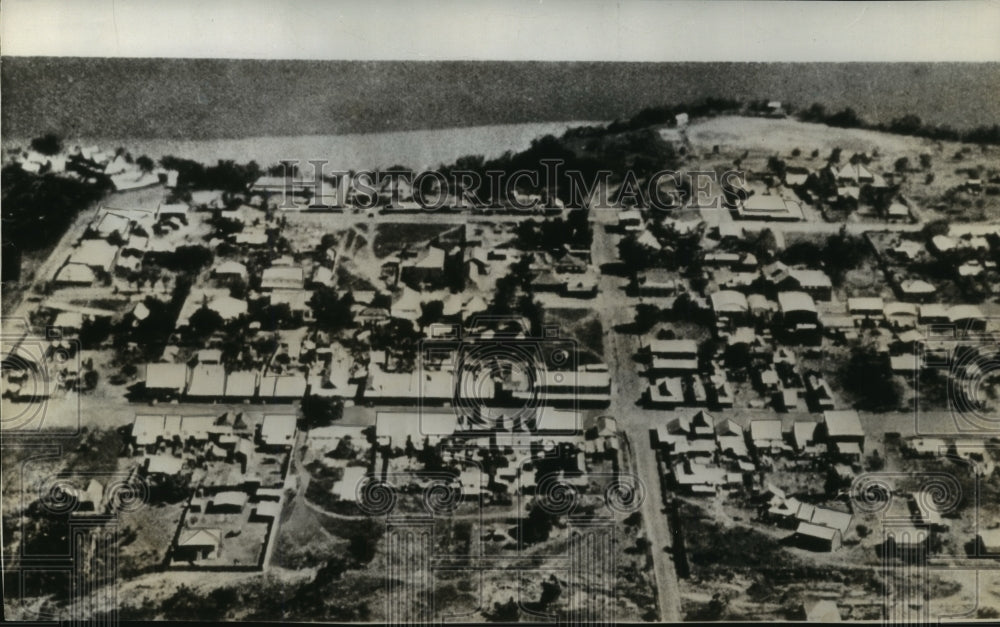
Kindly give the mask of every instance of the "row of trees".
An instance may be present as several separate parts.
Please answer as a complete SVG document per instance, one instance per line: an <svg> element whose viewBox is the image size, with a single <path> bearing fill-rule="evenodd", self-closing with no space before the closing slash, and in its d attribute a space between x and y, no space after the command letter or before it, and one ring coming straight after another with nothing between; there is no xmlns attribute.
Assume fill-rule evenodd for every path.
<svg viewBox="0 0 1000 627"><path fill-rule="evenodd" d="M925 123L918 115L908 114L893 119L888 123L869 123L850 107L834 112L828 112L822 104L815 103L801 111L798 116L801 121L820 123L839 128L862 128L898 134L923 137L935 140L959 141L980 144L1000 144L1000 125L981 126L963 131L944 125L933 125Z"/></svg>

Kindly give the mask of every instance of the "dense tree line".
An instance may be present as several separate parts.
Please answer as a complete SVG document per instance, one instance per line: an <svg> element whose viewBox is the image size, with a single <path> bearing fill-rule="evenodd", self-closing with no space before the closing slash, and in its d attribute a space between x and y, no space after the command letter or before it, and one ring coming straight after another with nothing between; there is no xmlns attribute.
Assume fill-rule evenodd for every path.
<svg viewBox="0 0 1000 627"><path fill-rule="evenodd" d="M841 128L860 128L897 134L914 136L937 140L957 141L980 144L1000 144L1000 125L981 126L963 131L944 125L933 125L924 123L919 116L908 114L893 119L888 123L869 123L859 116L854 110L849 107L836 112L828 112L824 106L817 102L799 113L799 119L806 122L813 122Z"/></svg>
<svg viewBox="0 0 1000 627"><path fill-rule="evenodd" d="M254 160L246 164L240 164L230 160L219 160L215 166L207 166L195 161L168 155L163 157L159 162L165 169L178 171L177 187L192 190L205 189L220 190L233 193L239 193L246 192L249 185L256 181L264 172Z"/></svg>
<svg viewBox="0 0 1000 627"><path fill-rule="evenodd" d="M2 192L2 240L5 279L16 279L19 275L20 255L24 252L42 249L55 243L69 226L79 211L100 198L110 190L110 184L104 177L92 183L65 177L27 172L18 165L7 165L0 173Z"/></svg>

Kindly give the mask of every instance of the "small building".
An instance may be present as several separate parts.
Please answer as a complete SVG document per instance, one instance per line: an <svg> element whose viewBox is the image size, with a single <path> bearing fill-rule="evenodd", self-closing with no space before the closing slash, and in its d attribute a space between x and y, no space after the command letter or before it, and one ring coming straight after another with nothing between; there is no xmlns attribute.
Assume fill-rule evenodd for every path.
<svg viewBox="0 0 1000 627"><path fill-rule="evenodd" d="M191 562L208 561L214 560L219 557L222 533L219 529L200 529L190 529L182 531L178 538L174 554L174 560Z"/></svg>
<svg viewBox="0 0 1000 627"><path fill-rule="evenodd" d="M68 258L68 264L78 264L86 266L99 273L110 274L118 254L118 247L102 239L85 239L80 241L77 247Z"/></svg>
<svg viewBox="0 0 1000 627"><path fill-rule="evenodd" d="M184 469L184 459L170 455L161 454L146 457L143 468L146 475L153 478L163 478L176 476Z"/></svg>
<svg viewBox="0 0 1000 627"><path fill-rule="evenodd" d="M617 220L619 228L627 232L633 232L643 230L643 220L641 212L636 209L629 209L618 212Z"/></svg>
<svg viewBox="0 0 1000 627"><path fill-rule="evenodd" d="M802 607L802 615L807 622L815 622L826 623L841 622L841 617L838 606L834 601L827 599L810 599L803 602Z"/></svg>
<svg viewBox="0 0 1000 627"><path fill-rule="evenodd" d="M348 466L343 469L344 472L341 480L335 483L332 489L333 494L339 501L352 502L357 502L358 489L367 476L367 472L366 468L359 466Z"/></svg>
<svg viewBox="0 0 1000 627"><path fill-rule="evenodd" d="M193 399L212 400L221 399L225 393L226 371L224 366L218 363L199 363L192 370L190 383L187 389L186 396Z"/></svg>
<svg viewBox="0 0 1000 627"><path fill-rule="evenodd" d="M1000 556L1000 527L989 529L980 529L977 534L977 542L981 554L988 556Z"/></svg>
<svg viewBox="0 0 1000 627"><path fill-rule="evenodd" d="M804 292L795 291L793 292L779 292L778 297L778 302L782 323L788 330L813 330L818 328L818 312L813 298Z"/></svg>
<svg viewBox="0 0 1000 627"><path fill-rule="evenodd" d="M229 260L216 265L212 270L213 277L220 279L234 279L236 278L245 280L248 276L248 271L245 265L236 261Z"/></svg>
<svg viewBox="0 0 1000 627"><path fill-rule="evenodd" d="M306 393L308 389L308 380L300 374L290 374L284 375L266 374L260 377L258 391L258 396L262 401L287 402L301 399Z"/></svg>
<svg viewBox="0 0 1000 627"><path fill-rule="evenodd" d="M292 266L272 266L263 271L261 279L261 290L291 289L296 290L300 290L304 288L304 275L302 267Z"/></svg>
<svg viewBox="0 0 1000 627"><path fill-rule="evenodd" d="M230 490L217 493L211 497L206 508L206 513L229 514L241 513L247 504L249 499L247 492L235 490Z"/></svg>
<svg viewBox="0 0 1000 627"><path fill-rule="evenodd" d="M647 271L639 274L637 278L637 290L639 296L650 297L673 296L677 291L677 281L669 271L661 269L651 269Z"/></svg>
<svg viewBox="0 0 1000 627"><path fill-rule="evenodd" d="M258 373L255 371L235 371L227 373L226 378L224 396L228 399L251 399L256 395L257 389Z"/></svg>
<svg viewBox="0 0 1000 627"><path fill-rule="evenodd" d="M949 314L948 309L945 305L937 303L928 303L920 306L919 311L918 322L923 325L934 324L944 324L949 322Z"/></svg>
<svg viewBox="0 0 1000 627"><path fill-rule="evenodd" d="M880 318L884 316L885 305L883 299L879 297L853 297L848 299L848 311L850 315L860 318Z"/></svg>
<svg viewBox="0 0 1000 627"><path fill-rule="evenodd" d="M649 386L647 391L649 403L653 407L659 407L670 408L675 407L684 403L684 393L682 381L679 377L665 377L657 380Z"/></svg>
<svg viewBox="0 0 1000 627"><path fill-rule="evenodd" d="M296 417L293 415L265 415L260 427L259 438L260 443L267 447L278 448L290 448L294 443L295 436L297 432L296 423Z"/></svg>
<svg viewBox="0 0 1000 627"><path fill-rule="evenodd" d="M806 293L816 300L829 301L832 296L832 282L829 276L821 270L792 268L788 270L788 278L778 284L778 288L784 290L798 290Z"/></svg>
<svg viewBox="0 0 1000 627"><path fill-rule="evenodd" d="M444 283L447 254L444 249L429 245L416 259L403 263L400 276L401 280L417 290L425 286L432 287L439 287Z"/></svg>
<svg viewBox="0 0 1000 627"><path fill-rule="evenodd" d="M779 453L788 448L784 441L784 437L782 431L782 424L781 420L752 420L749 425L750 439L757 453L767 453L774 454Z"/></svg>
<svg viewBox="0 0 1000 627"><path fill-rule="evenodd" d="M76 263L68 263L59 270L53 280L54 284L58 287L91 286L97 280L97 276L93 270L87 265Z"/></svg>
<svg viewBox="0 0 1000 627"><path fill-rule="evenodd" d="M674 339L672 340L653 340L648 343L647 350L651 358L651 369L654 374L683 374L696 372L698 365L698 346L694 340L682 339Z"/></svg>
<svg viewBox="0 0 1000 627"><path fill-rule="evenodd" d="M781 195L766 193L754 193L744 200L740 201L733 216L739 219L774 221L798 221L804 218L801 207L796 201L784 199Z"/></svg>
<svg viewBox="0 0 1000 627"><path fill-rule="evenodd" d="M723 290L711 294L710 299L712 304L712 308L717 320L723 320L730 321L745 318L749 311L749 306L747 298L744 294L731 290Z"/></svg>
<svg viewBox="0 0 1000 627"><path fill-rule="evenodd" d="M811 550L823 552L831 552L839 549L842 543L842 535L839 530L821 525L804 522L800 522L794 535L794 540L799 546Z"/></svg>
<svg viewBox="0 0 1000 627"><path fill-rule="evenodd" d="M829 442L835 445L840 453L860 456L863 451L865 436L858 412L854 410L832 410L823 412L824 433Z"/></svg>
<svg viewBox="0 0 1000 627"><path fill-rule="evenodd" d="M178 396L182 394L187 386L188 372L187 366L183 364L159 363L150 363L146 365L145 384L145 390L147 394L158 396Z"/></svg>

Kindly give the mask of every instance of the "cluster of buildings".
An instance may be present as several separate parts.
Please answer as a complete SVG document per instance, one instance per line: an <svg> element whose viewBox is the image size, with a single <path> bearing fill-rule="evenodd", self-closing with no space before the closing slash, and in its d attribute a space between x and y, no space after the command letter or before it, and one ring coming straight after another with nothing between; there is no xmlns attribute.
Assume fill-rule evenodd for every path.
<svg viewBox="0 0 1000 627"><path fill-rule="evenodd" d="M763 519L794 529L792 540L805 548L826 551L837 550L848 531L852 520L851 514L838 509L805 503L765 481L764 474L783 462L831 472L849 483L863 455L865 435L857 412L852 410L826 411L820 421L797 420L788 429L781 419L754 419L744 428L731 419L717 419L703 410L692 414L683 415L656 428L656 441L660 451L662 478L674 489L685 494L718 496L738 489L746 489L766 503Z"/></svg>
<svg viewBox="0 0 1000 627"><path fill-rule="evenodd" d="M419 485L422 474L429 470L452 475L462 500L483 503L507 503L519 496L531 498L540 484L558 483L584 495L590 490L594 471L610 475L619 471L619 452L621 448L616 420L609 416L584 417L581 412L544 407L516 415L499 415L493 420L482 420L455 410L379 411L376 415L375 433L377 454L372 475L383 479L390 477L397 488L404 489L407 484Z"/></svg>
<svg viewBox="0 0 1000 627"><path fill-rule="evenodd" d="M12 162L18 163L23 170L35 174L52 174L92 182L100 175L108 178L116 191L126 191L166 183L171 186L176 184L178 172L153 166L145 169L121 148L114 152L100 149L97 145L81 146L77 145L52 155L43 154L31 148L11 152L9 156Z"/></svg>
<svg viewBox="0 0 1000 627"><path fill-rule="evenodd" d="M123 292L138 291L138 286L128 278L141 270L145 256L171 253L178 245L177 239L166 235L187 226L188 204L162 204L154 211L101 207L74 248L52 278L54 288L75 288L97 286L110 286L115 276L124 280L115 285ZM149 291L155 291L155 286L149 285Z"/></svg>
<svg viewBox="0 0 1000 627"><path fill-rule="evenodd" d="M285 480L297 431L295 415L250 416L246 414L228 412L220 415L174 415L140 414L135 417L128 447L140 474L147 480L153 499L184 500L184 509L169 552L169 567L250 570L262 569L272 543L284 498Z"/></svg>

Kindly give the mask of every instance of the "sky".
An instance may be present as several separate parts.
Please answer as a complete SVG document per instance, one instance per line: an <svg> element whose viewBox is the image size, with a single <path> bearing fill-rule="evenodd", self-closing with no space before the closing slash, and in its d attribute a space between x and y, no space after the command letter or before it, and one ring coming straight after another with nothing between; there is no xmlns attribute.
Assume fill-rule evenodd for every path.
<svg viewBox="0 0 1000 627"><path fill-rule="evenodd" d="M441 0L413 4L386 0L331 2L315 0L67 0L4 0L0 9L0 39L4 56L156 57L407 60L704 61L1000 61L1000 3L987 0L905 2L635 1L604 2L532 1L528 0L464 2Z"/></svg>

